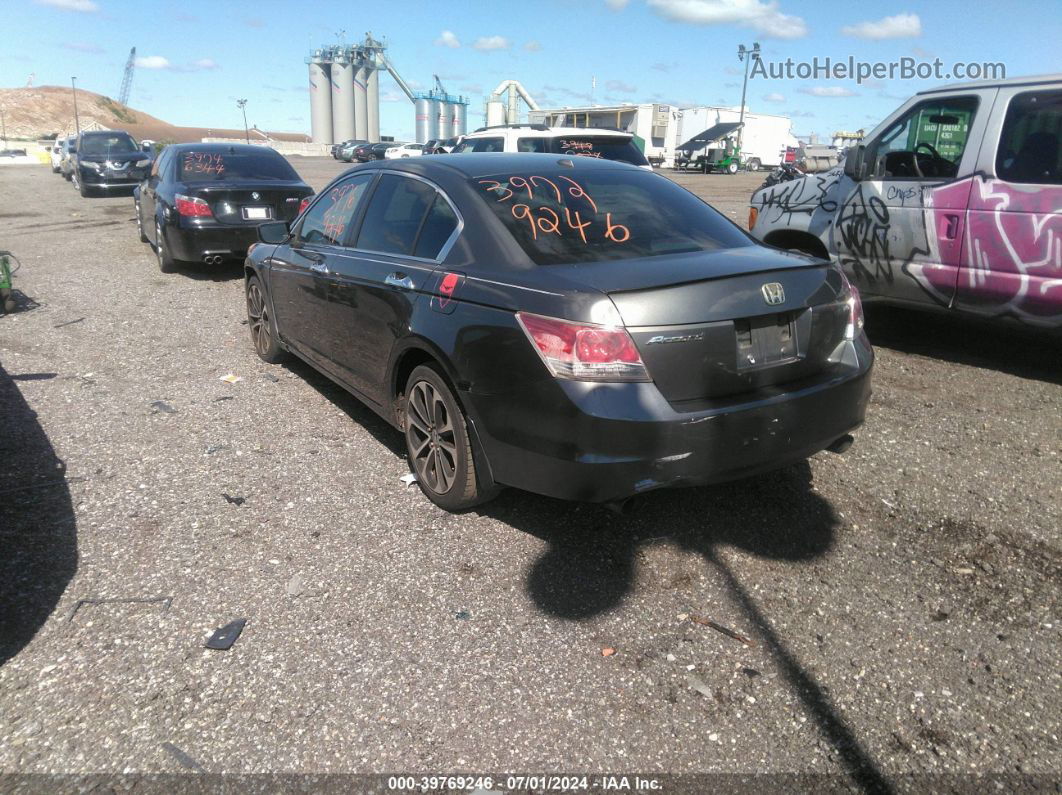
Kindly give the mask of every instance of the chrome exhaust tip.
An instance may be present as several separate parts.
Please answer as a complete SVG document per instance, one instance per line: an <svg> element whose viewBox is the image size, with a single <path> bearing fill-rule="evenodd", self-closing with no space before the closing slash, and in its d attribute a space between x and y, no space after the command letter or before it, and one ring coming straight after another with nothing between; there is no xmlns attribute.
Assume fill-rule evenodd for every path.
<svg viewBox="0 0 1062 795"><path fill-rule="evenodd" d="M852 446L854 439L851 434L845 434L837 439L826 448L829 451L836 454L842 454L845 452Z"/></svg>

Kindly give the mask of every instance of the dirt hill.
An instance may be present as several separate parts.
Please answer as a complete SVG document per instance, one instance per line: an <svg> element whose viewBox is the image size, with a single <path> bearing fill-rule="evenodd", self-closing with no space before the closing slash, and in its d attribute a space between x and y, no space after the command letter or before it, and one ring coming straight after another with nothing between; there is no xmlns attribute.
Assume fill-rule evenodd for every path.
<svg viewBox="0 0 1062 795"><path fill-rule="evenodd" d="M4 109L7 134L10 138L39 139L55 134L65 135L74 133L74 102L71 87L41 86L37 87L6 89L0 88L0 104ZM175 126L138 110L122 106L108 97L79 89L77 93L78 115L83 128L90 127L92 122L109 129L125 130L138 140L147 139L159 141L189 142L197 141L207 136L241 138L245 135L242 129L183 127ZM310 140L306 134L267 132L268 137L276 140L304 142ZM252 129L251 139L263 139L262 133Z"/></svg>

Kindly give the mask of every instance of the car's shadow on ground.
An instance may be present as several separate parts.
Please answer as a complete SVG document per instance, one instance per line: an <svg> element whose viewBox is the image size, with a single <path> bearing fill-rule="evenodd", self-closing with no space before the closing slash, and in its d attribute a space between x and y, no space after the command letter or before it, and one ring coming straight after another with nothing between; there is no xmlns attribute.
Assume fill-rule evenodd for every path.
<svg viewBox="0 0 1062 795"><path fill-rule="evenodd" d="M75 516L63 461L57 456L35 413L22 397L17 382L50 381L54 373L18 373L10 375L0 366L0 667L30 641L51 615L77 568L78 559Z"/></svg>
<svg viewBox="0 0 1062 795"><path fill-rule="evenodd" d="M372 435L374 439L395 455L402 458L406 458L406 448L402 434L345 389L297 357L292 356L284 365L288 370L311 386L338 408L348 415L352 422L356 423Z"/></svg>
<svg viewBox="0 0 1062 795"><path fill-rule="evenodd" d="M640 548L649 543L665 542L701 556L712 574L717 574L755 632L755 641L768 650L825 738L834 746L850 778L864 791L890 791L890 786L876 764L832 704L825 690L795 657L735 571L718 552L728 545L774 561L807 561L826 556L841 524L831 504L812 490L811 468L806 462L777 472L714 487L661 491L632 499L621 516L599 506L577 505L510 490L477 510L545 541L548 547L527 572L525 587L531 599L543 612L569 620L585 620L621 606L636 582Z"/></svg>
<svg viewBox="0 0 1062 795"><path fill-rule="evenodd" d="M1042 330L1030 329L951 314L919 311L895 307L868 304L865 308L867 334L874 346L981 368L992 369L1022 378L1062 384L1062 369L1058 366L1061 337Z"/></svg>
<svg viewBox="0 0 1062 795"><path fill-rule="evenodd" d="M231 282L231 281L244 278L244 266L242 261L233 261L215 265L183 261L177 264L177 274L196 281Z"/></svg>

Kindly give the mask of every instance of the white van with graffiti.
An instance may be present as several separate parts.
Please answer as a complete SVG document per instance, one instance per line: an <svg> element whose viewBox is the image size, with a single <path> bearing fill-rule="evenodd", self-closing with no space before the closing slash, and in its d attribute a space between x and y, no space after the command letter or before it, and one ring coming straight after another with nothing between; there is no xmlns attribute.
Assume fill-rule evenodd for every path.
<svg viewBox="0 0 1062 795"><path fill-rule="evenodd" d="M798 250L837 261L868 300L947 309L1015 320L1038 327L1062 327L1062 74L945 86L916 94L869 134L859 146L851 150L841 168L758 189L751 199L749 225L754 237L778 247Z"/></svg>

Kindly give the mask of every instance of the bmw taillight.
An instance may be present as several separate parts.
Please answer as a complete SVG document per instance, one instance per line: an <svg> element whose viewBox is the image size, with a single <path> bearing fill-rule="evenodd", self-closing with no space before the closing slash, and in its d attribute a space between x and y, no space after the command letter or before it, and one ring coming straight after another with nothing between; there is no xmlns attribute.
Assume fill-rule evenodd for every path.
<svg viewBox="0 0 1062 795"><path fill-rule="evenodd" d="M518 311L516 318L550 373L557 378L593 381L642 382L651 380L629 333L621 327L572 322Z"/></svg>
<svg viewBox="0 0 1062 795"><path fill-rule="evenodd" d="M845 330L845 339L854 340L858 334L864 327L864 315L860 295L858 289L850 283L846 276L842 273L844 287L842 292L841 299L847 306L848 318Z"/></svg>
<svg viewBox="0 0 1062 795"><path fill-rule="evenodd" d="M212 212L210 207L203 198L184 196L186 195L176 194L175 199L175 204L177 211L181 216L192 217L212 217Z"/></svg>

